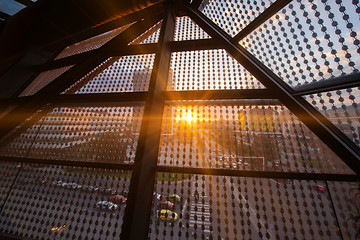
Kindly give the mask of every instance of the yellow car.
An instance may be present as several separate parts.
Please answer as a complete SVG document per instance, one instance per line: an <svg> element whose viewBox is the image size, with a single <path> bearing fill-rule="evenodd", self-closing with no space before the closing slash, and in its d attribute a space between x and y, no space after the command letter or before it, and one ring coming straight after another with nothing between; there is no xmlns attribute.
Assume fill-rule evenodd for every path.
<svg viewBox="0 0 360 240"><path fill-rule="evenodd" d="M158 210L157 213L158 218L165 221L176 221L178 217L177 213L173 212L172 211L163 209L164 210Z"/></svg>

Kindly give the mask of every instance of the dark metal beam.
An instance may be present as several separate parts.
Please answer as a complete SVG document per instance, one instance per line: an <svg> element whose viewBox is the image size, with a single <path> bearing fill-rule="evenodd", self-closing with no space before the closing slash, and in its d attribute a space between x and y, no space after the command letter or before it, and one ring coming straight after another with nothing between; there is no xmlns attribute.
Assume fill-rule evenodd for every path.
<svg viewBox="0 0 360 240"><path fill-rule="evenodd" d="M152 207L153 191L156 174L153 169L157 162L161 132L162 119L165 101L162 94L166 89L166 85L170 66L171 52L169 48L169 42L172 40L175 28L176 15L174 11L173 1L167 1L165 10L166 14L162 23L159 40L159 48L156 55L148 93L148 98L144 109L144 113L135 160L134 168L131 180L130 188L123 223L122 230L120 238L134 240L148 238L148 229Z"/></svg>
<svg viewBox="0 0 360 240"><path fill-rule="evenodd" d="M23 163L34 163L38 164L55 165L62 166L83 167L91 168L110 169L131 170L133 169L133 165L126 164L110 163L105 161L103 162L102 163L100 159L98 162L82 161L73 161L64 159L60 160L41 159L37 158L29 158L9 157L0 157L0 161L4 162Z"/></svg>
<svg viewBox="0 0 360 240"><path fill-rule="evenodd" d="M98 49L82 53L52 61L53 62L48 62L37 67L39 72L45 71L49 70L63 67L75 64L78 64L92 57L98 53ZM132 45L124 46L120 45L120 46L114 48L111 54L111 56L122 56L129 55L148 54L155 53L157 47L157 43L152 43L148 44Z"/></svg>
<svg viewBox="0 0 360 240"><path fill-rule="evenodd" d="M164 91L162 94L163 99L170 102L170 104L184 104L184 100L188 101L186 104L192 104L189 101L194 101L194 104L206 104L204 103L213 104L247 104L266 105L281 104L278 100L275 99L271 92L266 89L241 89L237 90L210 90L188 91ZM65 94L48 96L46 102L54 105L65 104L70 104L77 105L87 103L91 104L98 103L111 103L109 102L120 103L129 102L129 104L140 101L147 101L147 92L123 92L121 93L104 93L82 94ZM27 97L22 97L6 99L0 99L0 105L4 108L13 105L21 105L34 100L36 96L25 96Z"/></svg>
<svg viewBox="0 0 360 240"><path fill-rule="evenodd" d="M158 22L159 18L155 16L155 18L148 21L143 21L136 23L97 50L93 53L96 58L91 58L87 59L83 62L73 67L62 75L49 84L37 93L36 95L43 96L55 95L59 94L71 85L104 61L109 57L112 56L112 51L121 47L125 47L130 42L149 28Z"/></svg>
<svg viewBox="0 0 360 240"><path fill-rule="evenodd" d="M179 41L170 42L170 48L172 52L186 51L203 50L218 49L223 47L220 43L214 40L210 39L203 39L199 40ZM48 62L37 67L38 71L40 72L63 67L71 65L80 63L91 57L97 54L98 49L89 51L49 62ZM114 56L136 55L141 54L148 54L155 53L157 47L157 43L151 43L147 44L140 44L124 46L118 46L118 48L115 47L109 55Z"/></svg>
<svg viewBox="0 0 360 240"><path fill-rule="evenodd" d="M292 95L294 91L275 74L262 63L237 43L234 43L229 35L200 12L187 6L188 15L213 38L221 40L227 44L226 50L241 64L270 90L274 95L315 134L334 152L354 171L358 174L360 174L360 150L357 145L353 142L342 132L314 108L305 100L301 97Z"/></svg>
<svg viewBox="0 0 360 240"><path fill-rule="evenodd" d="M168 44L170 44L170 48L172 52L189 51L209 50L214 49L220 49L224 47L222 42L217 41L213 39L199 39L201 40L197 40L177 41L173 41Z"/></svg>
<svg viewBox="0 0 360 240"><path fill-rule="evenodd" d="M252 21L233 38L233 42L238 42L248 35L249 34L275 14L292 1L293 0L278 0L275 2L257 17Z"/></svg>
<svg viewBox="0 0 360 240"><path fill-rule="evenodd" d="M295 96L299 96L313 94L323 92L331 91L335 90L348 88L359 87L360 85L360 73L352 73L354 74L349 74L342 76L337 77L319 81L306 84L300 86L294 87L295 92L294 94Z"/></svg>
<svg viewBox="0 0 360 240"><path fill-rule="evenodd" d="M164 92L164 98L167 100L202 100L225 99L274 99L274 95L266 89L241 89L237 90L205 90L183 91L168 91Z"/></svg>
<svg viewBox="0 0 360 240"><path fill-rule="evenodd" d="M30 6L35 3L30 0L15 0L15 1L20 3L28 7L29 6Z"/></svg>
<svg viewBox="0 0 360 240"><path fill-rule="evenodd" d="M57 96L68 87L108 58L107 54L111 49L120 45L126 46L126 45L153 25L158 22L159 18L155 16L155 18L136 23L120 34L115 38L97 50L96 59L90 58L83 62L73 67L35 94L31 101L13 110L2 118L0 120L0 137L2 136L21 123L34 112L39 109L48 102L45 100L51 96Z"/></svg>
<svg viewBox="0 0 360 240"><path fill-rule="evenodd" d="M164 4L161 1L160 3L153 5L149 7L113 20L83 31L75 35L71 36L56 43L53 45L57 48L65 48L65 47L73 44L87 39L101 34L114 29L130 23L151 17L156 16L162 13Z"/></svg>
<svg viewBox="0 0 360 240"><path fill-rule="evenodd" d="M235 169L225 169L203 168L177 167L167 166L158 166L154 168L158 172L178 173L191 174L214 175L223 176L246 177L262 178L281 179L313 180L334 181L356 182L360 180L360 176L353 174L338 174L316 173L294 172L266 171L237 170Z"/></svg>
<svg viewBox="0 0 360 240"><path fill-rule="evenodd" d="M121 93L105 93L83 94L65 94L61 95L49 100L52 103L57 105L60 104L81 104L108 103L115 102L113 103L128 102L130 104L133 102L138 102L145 101L147 97L147 92L125 92Z"/></svg>
<svg viewBox="0 0 360 240"><path fill-rule="evenodd" d="M279 100L273 99L233 99L229 100L223 99L214 99L212 100L181 100L167 101L166 104L169 105L178 105L182 106L187 105L185 106L192 105L210 105L217 106L215 105L232 106L253 105L283 105Z"/></svg>

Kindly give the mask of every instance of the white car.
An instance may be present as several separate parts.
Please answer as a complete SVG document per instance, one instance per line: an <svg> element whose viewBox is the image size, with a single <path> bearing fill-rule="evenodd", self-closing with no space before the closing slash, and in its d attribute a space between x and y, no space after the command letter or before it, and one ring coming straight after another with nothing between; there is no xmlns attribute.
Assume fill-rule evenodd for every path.
<svg viewBox="0 0 360 240"><path fill-rule="evenodd" d="M96 207L101 209L106 210L114 211L118 209L120 207L116 204L111 202L105 201L100 201L96 203Z"/></svg>

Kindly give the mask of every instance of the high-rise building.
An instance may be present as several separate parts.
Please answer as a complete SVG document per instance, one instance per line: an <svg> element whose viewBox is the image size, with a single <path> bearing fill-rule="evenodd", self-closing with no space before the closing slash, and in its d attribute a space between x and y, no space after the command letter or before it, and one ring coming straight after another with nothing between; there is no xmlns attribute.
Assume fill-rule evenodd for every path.
<svg viewBox="0 0 360 240"><path fill-rule="evenodd" d="M359 100L360 96L359 1L279 0L274 1L192 0L75 1L63 0L16 1L27 7L15 14L8 12L12 0L0 5L0 160L0 239L357 239L360 233L359 217L360 201L360 119Z"/></svg>

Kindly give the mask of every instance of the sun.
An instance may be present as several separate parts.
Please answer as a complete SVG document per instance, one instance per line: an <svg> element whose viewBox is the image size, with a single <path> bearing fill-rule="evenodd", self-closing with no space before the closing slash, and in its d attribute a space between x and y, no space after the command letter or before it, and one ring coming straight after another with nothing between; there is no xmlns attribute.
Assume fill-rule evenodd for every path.
<svg viewBox="0 0 360 240"><path fill-rule="evenodd" d="M191 112L187 112L183 117L183 119L187 121L188 122L195 122L197 120L196 115Z"/></svg>

